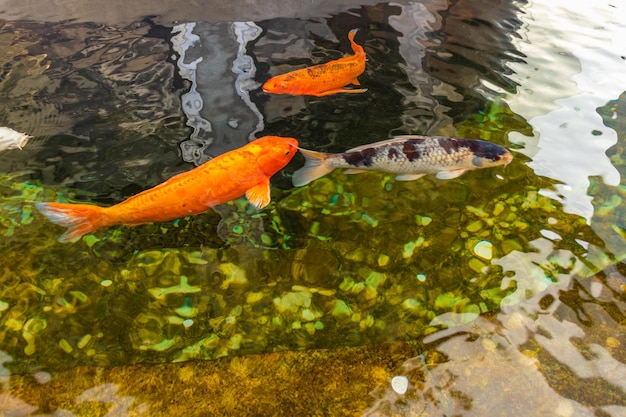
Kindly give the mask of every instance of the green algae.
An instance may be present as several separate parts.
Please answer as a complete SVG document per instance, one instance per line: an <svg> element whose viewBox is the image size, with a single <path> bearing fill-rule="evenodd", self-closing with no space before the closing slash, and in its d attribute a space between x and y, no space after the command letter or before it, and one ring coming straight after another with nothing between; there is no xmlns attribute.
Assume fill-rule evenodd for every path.
<svg viewBox="0 0 626 417"><path fill-rule="evenodd" d="M211 212L176 222L100 231L72 245L55 243L60 228L52 227L34 210L16 209L57 195L55 190L3 177L3 224L11 225L13 246L29 244L29 249L18 263L13 251L3 251L16 273L4 272L2 301L0 342L8 353L26 359L19 364L40 363L53 370L80 364L116 365L146 361L180 361L292 349L320 348L410 339L499 308L501 302L523 299L516 277L503 279L511 266L498 262L511 254L536 252L533 243L546 228L563 238L551 243L554 251L560 251L592 267L594 261L580 241L586 241L601 255L602 242L582 218L564 213L557 202L536 192L538 184L529 182L524 164L507 167L511 182L494 179L487 171L468 176L464 185L477 191L471 195L457 191L461 184L428 179L378 188L371 185L378 173L346 177L343 184L336 181L341 172L285 194L259 216L238 200L226 205L235 218L221 219ZM537 282L557 282L559 271L571 270L572 266L547 256L538 261ZM221 223L245 225L244 217L259 223L253 228L241 228L237 237L218 244L213 235ZM268 246L258 231L261 225L273 242ZM156 249L157 241L170 238L170 245ZM43 326L24 320L27 316L47 325ZM167 249L181 238L189 242ZM59 258L69 258L66 263L53 262ZM606 211L602 216L614 215L614 209Z"/></svg>
<svg viewBox="0 0 626 417"><path fill-rule="evenodd" d="M283 352L270 355L257 355L169 364L149 364L104 368L79 367L48 375L45 383L36 382L31 376L11 375L10 380L11 390L2 398L13 400L2 409L23 415L25 410L48 410L58 415L103 416L111 412L126 416L193 416L216 415L224 416L263 415L283 416L306 415L323 404L325 415L356 415L372 406L377 399L369 394L380 386L385 386L403 362L415 355L415 347L407 343L397 343L349 348L296 352ZM163 395L173 389L176 395ZM293 390L298 390L297 399ZM299 391L305 385L308 389Z"/></svg>

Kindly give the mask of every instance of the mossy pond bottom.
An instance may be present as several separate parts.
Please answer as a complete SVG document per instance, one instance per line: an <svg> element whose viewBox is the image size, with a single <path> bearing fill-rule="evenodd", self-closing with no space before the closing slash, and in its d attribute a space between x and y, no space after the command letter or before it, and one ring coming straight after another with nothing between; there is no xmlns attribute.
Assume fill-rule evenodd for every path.
<svg viewBox="0 0 626 417"><path fill-rule="evenodd" d="M288 9L278 16L227 21L206 15L194 21L139 16L130 23L36 20L14 14L1 22L0 124L34 136L23 149L0 152L0 413L10 416L305 416L618 416L626 413L626 189L624 44L618 42L626 33L618 6L590 6L588 11L518 2L468 2L341 3L314 13ZM119 226L89 234L74 243L59 243L61 228L49 223L34 207L41 201L86 202L110 206L262 134L296 137L305 148L335 153L398 134L447 135L487 140L511 149L516 157L508 166L475 171L446 182L430 176L406 183L382 172L350 175L337 171L297 189L291 185L291 174L304 163L299 155L272 180L271 204L259 211L240 198L193 217L132 227ZM263 93L259 85L275 74L335 59L350 51L346 35L353 27L367 55L367 69L358 79L368 92L321 97L279 96Z"/></svg>

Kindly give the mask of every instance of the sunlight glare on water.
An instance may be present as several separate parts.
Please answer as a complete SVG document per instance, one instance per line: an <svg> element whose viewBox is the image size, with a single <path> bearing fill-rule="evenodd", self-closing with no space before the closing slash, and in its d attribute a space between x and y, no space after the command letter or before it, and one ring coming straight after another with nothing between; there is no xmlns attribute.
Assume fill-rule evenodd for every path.
<svg viewBox="0 0 626 417"><path fill-rule="evenodd" d="M590 176L601 176L607 185L618 186L621 178L605 152L617 142L617 133L606 126L596 109L617 98L626 88L626 74L624 66L626 26L619 20L615 6L606 5L594 8L594 21L601 22L603 30L583 24L589 19L588 11L569 7L567 2L534 3L529 14L521 18L525 20L524 40L515 44L527 57L527 65L510 64L515 73L513 77L520 85L516 94L505 98L515 112L525 117L532 126L535 134L533 138L512 135L512 139L525 145L525 154L533 158L529 166L539 175L552 178L560 182L554 190L542 190L542 193L563 202L565 211L583 216L590 222L593 214L592 197L588 192ZM538 53L544 42L549 42L552 52L548 56ZM538 94L544 98L544 106L537 106L534 96ZM552 30L564 31L568 36L554 36ZM571 91L571 96L564 96L564 91Z"/></svg>

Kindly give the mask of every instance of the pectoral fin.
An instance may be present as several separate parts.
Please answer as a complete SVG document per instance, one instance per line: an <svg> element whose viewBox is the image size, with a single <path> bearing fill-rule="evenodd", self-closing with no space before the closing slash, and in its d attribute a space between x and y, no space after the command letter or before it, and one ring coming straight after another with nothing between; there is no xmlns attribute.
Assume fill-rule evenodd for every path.
<svg viewBox="0 0 626 417"><path fill-rule="evenodd" d="M253 187L246 191L245 195L246 197L252 205L259 209L265 207L271 201L270 192L270 185L269 180L264 182Z"/></svg>
<svg viewBox="0 0 626 417"><path fill-rule="evenodd" d="M411 181L416 180L426 175L427 174L422 173L420 174L404 174L396 176L395 179L398 181Z"/></svg>
<svg viewBox="0 0 626 417"><path fill-rule="evenodd" d="M456 178L462 175L466 172L467 172L467 169L455 169L457 170L443 171L439 171L435 176L439 179L444 179L444 180Z"/></svg>
<svg viewBox="0 0 626 417"><path fill-rule="evenodd" d="M356 78L350 82L352 83L350 84L357 85L361 85L358 79Z"/></svg>

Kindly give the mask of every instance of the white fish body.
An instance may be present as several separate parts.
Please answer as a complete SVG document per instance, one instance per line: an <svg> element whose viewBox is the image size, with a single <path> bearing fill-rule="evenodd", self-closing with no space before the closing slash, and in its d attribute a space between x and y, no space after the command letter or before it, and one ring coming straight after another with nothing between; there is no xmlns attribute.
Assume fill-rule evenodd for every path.
<svg viewBox="0 0 626 417"><path fill-rule="evenodd" d="M511 153L506 149L496 144L480 140L437 136L423 136L408 135L357 147L339 154L330 154L312 151L300 148L306 159L305 165L294 173L292 181L295 186L302 186L338 168L344 168L349 175L371 170L397 174L396 179L400 181L416 180L427 174L434 174L441 179L455 178L470 170L509 164L512 159Z"/></svg>
<svg viewBox="0 0 626 417"><path fill-rule="evenodd" d="M22 149L22 147L26 145L27 141L31 138L31 136L21 133L7 127L0 127L0 152L7 150L14 149Z"/></svg>

